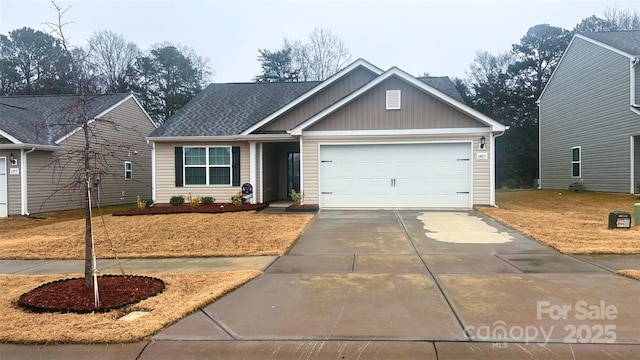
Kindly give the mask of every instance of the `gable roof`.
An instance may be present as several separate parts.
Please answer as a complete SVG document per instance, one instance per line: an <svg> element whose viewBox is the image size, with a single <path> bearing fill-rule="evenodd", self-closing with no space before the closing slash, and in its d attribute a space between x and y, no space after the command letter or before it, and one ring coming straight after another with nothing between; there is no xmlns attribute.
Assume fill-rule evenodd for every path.
<svg viewBox="0 0 640 360"><path fill-rule="evenodd" d="M630 30L626 31L620 31L598 32L579 34L576 36L593 40L623 52L631 56L640 56L640 30Z"/></svg>
<svg viewBox="0 0 640 360"><path fill-rule="evenodd" d="M462 103L464 103L464 100L459 92L456 88L454 83L452 82L450 78L446 76L440 77L421 77L417 79L421 81L439 91L449 96Z"/></svg>
<svg viewBox="0 0 640 360"><path fill-rule="evenodd" d="M258 82L254 83L234 83L212 84L208 86L152 133L149 137L178 136L225 136L236 135L289 103L320 83L318 82L285 82L279 83Z"/></svg>
<svg viewBox="0 0 640 360"><path fill-rule="evenodd" d="M303 130L311 126L326 116L341 108L384 81L394 76L399 78L405 81L419 89L431 95L490 127L492 131L506 131L506 126L497 121L490 118L455 99L439 90L395 67L389 70L360 88L307 120L290 131L291 135L301 135Z"/></svg>
<svg viewBox="0 0 640 360"><path fill-rule="evenodd" d="M76 105L80 95L45 95L43 96L18 96L0 97L0 134L15 143L39 145L55 145L64 138L78 129L78 123L74 119L78 112ZM101 95L90 98L88 105L88 113L89 119L94 119L100 116L115 106L134 95L124 93L117 94Z"/></svg>

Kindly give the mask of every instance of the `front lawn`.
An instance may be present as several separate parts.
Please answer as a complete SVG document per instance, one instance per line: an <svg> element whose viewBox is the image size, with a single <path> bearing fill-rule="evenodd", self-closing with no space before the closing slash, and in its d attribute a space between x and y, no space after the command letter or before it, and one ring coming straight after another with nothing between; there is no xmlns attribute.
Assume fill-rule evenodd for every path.
<svg viewBox="0 0 640 360"><path fill-rule="evenodd" d="M181 214L142 216L104 216L107 232L99 217L94 217L94 234L97 258L144 258L231 256L281 255L290 247L313 216L309 214L262 214L251 212L212 214ZM84 219L76 219L51 222L21 218L1 219L0 226L0 256L5 259L84 259ZM115 249L115 256L111 249Z"/></svg>
<svg viewBox="0 0 640 360"><path fill-rule="evenodd" d="M609 212L614 211L627 211L633 215L634 204L640 200L633 195L590 192L573 192L558 190L520 190L516 191L497 191L496 202L499 208L485 207L478 207L477 210L531 237L547 244L563 253L572 254L640 254L640 227L633 227L629 230L611 230L607 228Z"/></svg>

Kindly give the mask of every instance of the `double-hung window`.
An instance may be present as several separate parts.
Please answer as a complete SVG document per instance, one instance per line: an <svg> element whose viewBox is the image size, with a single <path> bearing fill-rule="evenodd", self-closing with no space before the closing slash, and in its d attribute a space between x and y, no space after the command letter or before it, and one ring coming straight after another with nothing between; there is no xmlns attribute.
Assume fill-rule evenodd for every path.
<svg viewBox="0 0 640 360"><path fill-rule="evenodd" d="M184 185L231 185L231 147L184 147Z"/></svg>
<svg viewBox="0 0 640 360"><path fill-rule="evenodd" d="M577 147L572 147L572 177L581 177L581 147L579 146Z"/></svg>
<svg viewBox="0 0 640 360"><path fill-rule="evenodd" d="M129 161L125 161L124 164L125 174L125 179L132 179L132 163Z"/></svg>

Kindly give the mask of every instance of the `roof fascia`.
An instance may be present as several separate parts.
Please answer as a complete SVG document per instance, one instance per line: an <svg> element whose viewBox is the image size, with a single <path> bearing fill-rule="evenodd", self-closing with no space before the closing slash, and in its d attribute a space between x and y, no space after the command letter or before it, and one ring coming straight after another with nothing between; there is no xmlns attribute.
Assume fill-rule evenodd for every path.
<svg viewBox="0 0 640 360"><path fill-rule="evenodd" d="M16 138L4 131L0 129L0 136L1 136L7 139L15 144L24 144Z"/></svg>
<svg viewBox="0 0 640 360"><path fill-rule="evenodd" d="M363 59L359 59L354 62L340 71L314 87L280 109L240 133L240 135L247 135L265 125L300 103L311 97L335 82L358 67L362 66L378 75L382 74L383 71L370 63Z"/></svg>
<svg viewBox="0 0 640 360"><path fill-rule="evenodd" d="M441 92L401 70L394 67L375 79L374 79L359 89L307 120L290 131L291 135L301 135L303 130L311 126L323 118L344 106L371 89L392 76L396 76L429 94L461 111L490 127L492 131L505 131L505 126L462 103Z"/></svg>
<svg viewBox="0 0 640 360"><path fill-rule="evenodd" d="M232 141L274 141L283 140L287 141L295 138L288 134L250 134L248 135L215 136L181 136L159 137L146 137L147 141L152 142L209 142Z"/></svg>
<svg viewBox="0 0 640 360"><path fill-rule="evenodd" d="M61 148L60 147L56 145L50 145L32 144L23 143L19 144L0 144L0 149L9 149L14 150L25 149L35 149L36 150L55 151Z"/></svg>

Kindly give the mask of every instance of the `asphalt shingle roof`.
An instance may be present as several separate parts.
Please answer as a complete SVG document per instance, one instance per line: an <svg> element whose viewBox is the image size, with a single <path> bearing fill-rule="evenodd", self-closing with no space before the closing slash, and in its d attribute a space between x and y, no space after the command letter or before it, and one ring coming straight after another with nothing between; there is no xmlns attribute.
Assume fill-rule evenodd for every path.
<svg viewBox="0 0 640 360"><path fill-rule="evenodd" d="M231 136L239 134L297 98L321 82L297 82L257 83L215 83L208 86L200 93L152 133L149 137L198 136ZM451 80L447 77L427 77L419 79L428 85L459 101L464 102Z"/></svg>
<svg viewBox="0 0 640 360"><path fill-rule="evenodd" d="M79 125L74 116L78 111L77 102L80 97L76 95L46 95L44 96L20 96L0 97L0 129L23 143L46 145L54 145L55 141L76 129ZM88 118L92 119L128 96L130 94L122 93L97 96L90 99L88 106Z"/></svg>
<svg viewBox="0 0 640 360"><path fill-rule="evenodd" d="M630 30L628 31L619 31L601 32L585 33L580 35L582 35L620 50L633 56L637 56L640 55L640 30Z"/></svg>
<svg viewBox="0 0 640 360"><path fill-rule="evenodd" d="M320 83L318 82L283 82L281 83L231 83L211 84L152 133L150 137L175 136L229 136L238 134L284 106Z"/></svg>
<svg viewBox="0 0 640 360"><path fill-rule="evenodd" d="M464 100L449 77L445 76L441 77L422 77L418 79L423 82L441 92L455 99L464 104Z"/></svg>

